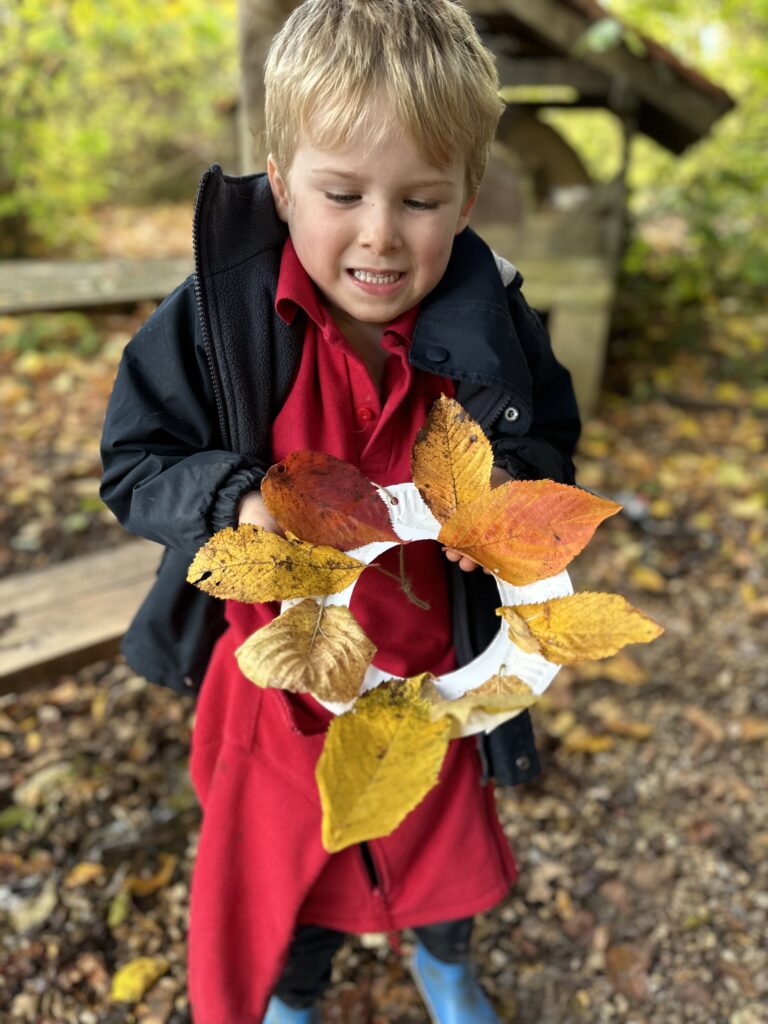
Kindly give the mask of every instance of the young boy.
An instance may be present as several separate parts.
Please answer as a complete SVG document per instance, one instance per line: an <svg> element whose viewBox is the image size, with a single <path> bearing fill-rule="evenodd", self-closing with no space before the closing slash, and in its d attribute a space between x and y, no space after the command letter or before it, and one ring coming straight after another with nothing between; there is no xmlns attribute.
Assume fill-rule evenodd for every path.
<svg viewBox="0 0 768 1024"><path fill-rule="evenodd" d="M490 775L504 785L524 781L539 770L527 713L482 738L452 742L438 784L391 836L328 855L320 843L320 807L313 773L331 715L309 697L255 687L239 673L233 652L246 637L277 614L276 606L239 604L216 602L183 582L191 556L216 530L245 522L276 530L257 489L267 467L295 449L310 448L347 460L383 486L410 480L410 445L439 394L454 395L490 436L496 459L495 479L547 477L571 483L578 419L569 376L554 359L544 329L520 293L521 276L466 227L501 108L495 69L466 12L451 0L307 0L296 9L272 44L266 70L268 174L232 179L214 167L203 177L195 209L195 274L162 304L126 349L108 411L103 440L103 497L127 528L168 547L154 588L124 640L126 658L149 679L193 693L205 674L195 720L190 770L204 813L191 897L188 982L195 1024L244 1024L318 1021L317 1002L330 978L331 959L346 932L415 929L414 975L433 1021L450 1024L499 1020L473 976L468 951L473 915L498 903L516 877L515 864L496 816ZM406 546L406 571L428 611L409 605L397 587L365 573L355 590L352 611L379 649L374 662L396 676L447 671L479 654L495 632L496 584L467 558L424 541Z"/></svg>

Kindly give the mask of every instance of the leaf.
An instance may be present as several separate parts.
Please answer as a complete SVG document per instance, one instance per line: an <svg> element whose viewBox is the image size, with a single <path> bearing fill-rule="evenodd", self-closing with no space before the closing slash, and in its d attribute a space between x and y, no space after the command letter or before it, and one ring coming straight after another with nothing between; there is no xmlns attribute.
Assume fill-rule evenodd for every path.
<svg viewBox="0 0 768 1024"><path fill-rule="evenodd" d="M614 749L614 741L611 736L598 734L592 732L582 725L575 725L563 738L562 745L565 751L594 754Z"/></svg>
<svg viewBox="0 0 768 1024"><path fill-rule="evenodd" d="M629 575L631 583L639 588L656 593L660 593L665 591L667 586L667 582L663 575L657 570L649 566L637 565L631 568Z"/></svg>
<svg viewBox="0 0 768 1024"><path fill-rule="evenodd" d="M399 541L391 522L387 506L370 480L357 468L332 456L317 452L303 450L291 453L279 463L271 467L261 485L261 493L269 511L284 530L289 530L306 541L345 550L349 550L376 541Z"/></svg>
<svg viewBox="0 0 768 1024"><path fill-rule="evenodd" d="M632 606L620 595L584 592L535 604L525 604L498 608L497 613L510 625L509 638L517 645L519 635L527 642L525 628L540 647L540 653L548 660L557 664L570 664L609 657L627 644L650 642L663 633L663 628Z"/></svg>
<svg viewBox="0 0 768 1024"><path fill-rule="evenodd" d="M353 583L367 565L331 547L312 545L291 537L283 538L271 532L246 524L236 528L227 528L216 533L197 553L188 572L187 580L213 596L245 602L268 602L303 596L320 596L340 592Z"/></svg>
<svg viewBox="0 0 768 1024"><path fill-rule="evenodd" d="M259 686L281 688L294 692L307 692L324 701L349 701L359 694L365 673L376 651L376 647L367 637L348 607L326 607L308 598L284 612L270 623L253 634L235 652L240 668L244 675Z"/></svg>
<svg viewBox="0 0 768 1024"><path fill-rule="evenodd" d="M105 868L103 864L96 862L89 862L85 861L77 864L69 871L64 882L64 888L73 888L89 884L94 881L99 880L105 875Z"/></svg>
<svg viewBox="0 0 768 1024"><path fill-rule="evenodd" d="M533 481L512 481L491 490L470 504L462 507L442 527L438 539L445 546L459 551L514 585L520 586L557 574L586 546L600 522L620 511L622 506L574 487L547 480Z"/></svg>
<svg viewBox="0 0 768 1024"><path fill-rule="evenodd" d="M388 680L359 698L351 711L331 721L316 773L323 811L322 841L326 851L336 852L356 843L389 835L435 785L448 746L450 726L446 719L431 723L429 703L421 693L428 676L424 674L405 680Z"/></svg>
<svg viewBox="0 0 768 1024"><path fill-rule="evenodd" d="M512 675L496 674L481 685L468 691L461 697L450 700L440 699L438 694L429 711L434 722L446 716L451 722L451 738L458 738L468 725L472 715L478 712L486 714L496 714L515 711L519 712L533 705L539 699L527 683Z"/></svg>
<svg viewBox="0 0 768 1024"><path fill-rule="evenodd" d="M148 878L143 878L131 875L125 879L125 888L135 896L142 897L150 895L156 891L167 886L173 876L178 860L176 856L162 852L159 855L162 865L155 874Z"/></svg>
<svg viewBox="0 0 768 1024"><path fill-rule="evenodd" d="M493 462L492 448L481 428L468 414L458 402L442 395L431 407L426 425L417 436L412 449L412 477L422 497L436 519L443 523L452 517L459 508L475 500L480 494L490 490L490 479Z"/></svg>
<svg viewBox="0 0 768 1024"><path fill-rule="evenodd" d="M162 957L138 957L128 963L118 970L113 979L110 997L111 1001L135 1003L142 999L146 991L161 977L169 970L169 962Z"/></svg>

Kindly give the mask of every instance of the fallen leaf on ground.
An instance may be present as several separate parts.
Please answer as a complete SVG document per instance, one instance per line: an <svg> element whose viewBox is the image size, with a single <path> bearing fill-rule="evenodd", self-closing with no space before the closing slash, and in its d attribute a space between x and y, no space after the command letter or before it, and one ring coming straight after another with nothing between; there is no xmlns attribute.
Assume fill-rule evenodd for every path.
<svg viewBox="0 0 768 1024"><path fill-rule="evenodd" d="M336 852L353 844L390 834L435 785L448 746L450 727L447 719L431 722L429 703L422 695L422 687L428 676L422 675L406 680L388 680L359 698L351 711L336 718L331 722L316 773L323 811L322 842L327 851Z"/></svg>
<svg viewBox="0 0 768 1024"><path fill-rule="evenodd" d="M215 597L245 602L268 602L303 596L321 596L343 591L365 570L365 564L331 547L313 545L288 536L284 538L256 526L242 525L237 528L227 528L216 533L197 553L188 572L187 580Z"/></svg>
<svg viewBox="0 0 768 1024"><path fill-rule="evenodd" d="M326 607L310 599L305 599L253 634L235 652L240 669L247 678L261 687L279 687L290 691L311 693L320 700L346 702L358 695L367 669L376 653L376 647L368 638L348 608L335 606Z"/></svg>
<svg viewBox="0 0 768 1024"><path fill-rule="evenodd" d="M399 541L392 525L387 507L372 482L356 467L324 453L303 450L291 453L279 463L271 467L261 485L261 493L267 508L283 529L311 543L347 550L377 541Z"/></svg>
<svg viewBox="0 0 768 1024"><path fill-rule="evenodd" d="M170 964L165 959L158 957L138 957L120 968L113 978L110 999L114 1002L138 1002L155 982L167 972Z"/></svg>
<svg viewBox="0 0 768 1024"><path fill-rule="evenodd" d="M417 436L412 449L412 478L426 504L437 520L444 523L462 506L472 502L481 494L490 490L490 479L493 466L493 454L491 446L482 429L456 400L441 396L431 407L426 425Z"/></svg>

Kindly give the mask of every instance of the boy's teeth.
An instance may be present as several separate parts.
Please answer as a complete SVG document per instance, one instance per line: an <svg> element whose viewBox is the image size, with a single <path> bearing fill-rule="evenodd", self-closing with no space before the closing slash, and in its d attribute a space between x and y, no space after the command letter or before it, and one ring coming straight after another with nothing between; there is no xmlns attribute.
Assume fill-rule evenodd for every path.
<svg viewBox="0 0 768 1024"><path fill-rule="evenodd" d="M393 283L401 276L399 272L395 272L384 274L373 274L369 272L361 270L353 270L353 276L357 279L366 283L382 284Z"/></svg>

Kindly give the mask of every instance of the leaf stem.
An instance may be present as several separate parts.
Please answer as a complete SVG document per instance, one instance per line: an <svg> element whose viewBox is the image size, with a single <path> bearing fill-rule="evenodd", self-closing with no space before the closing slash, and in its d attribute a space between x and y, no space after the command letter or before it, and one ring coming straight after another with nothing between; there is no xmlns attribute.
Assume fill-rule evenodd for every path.
<svg viewBox="0 0 768 1024"><path fill-rule="evenodd" d="M399 575L392 573L385 569L377 563L372 563L369 567L375 569L383 574L399 583L402 590L408 600L415 605L423 610L430 610L430 604L417 596L413 591L411 581L406 575L405 571L404 550L404 544L400 544L399 565L400 570Z"/></svg>

